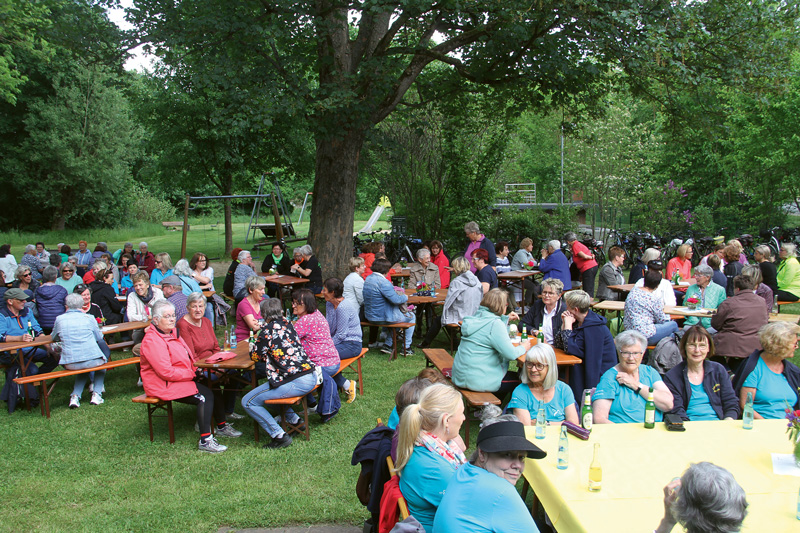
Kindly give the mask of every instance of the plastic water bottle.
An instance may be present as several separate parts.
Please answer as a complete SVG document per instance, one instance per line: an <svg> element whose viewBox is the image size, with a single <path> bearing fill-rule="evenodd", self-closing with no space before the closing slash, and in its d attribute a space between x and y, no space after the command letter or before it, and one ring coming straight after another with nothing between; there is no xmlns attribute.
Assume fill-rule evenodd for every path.
<svg viewBox="0 0 800 533"><path fill-rule="evenodd" d="M743 429L749 430L753 429L754 419L753 397L751 392L748 392L747 397L746 403L743 412Z"/></svg>
<svg viewBox="0 0 800 533"><path fill-rule="evenodd" d="M544 439L546 435L546 424L547 424L544 407L540 407L537 416L536 422L535 439Z"/></svg>
<svg viewBox="0 0 800 533"><path fill-rule="evenodd" d="M230 344L231 350L235 350L237 346L237 343L235 330L235 326L231 326L230 339Z"/></svg>
<svg viewBox="0 0 800 533"><path fill-rule="evenodd" d="M566 426L562 425L561 428L561 432L558 445L557 468L563 470L568 468L569 460L569 445Z"/></svg>

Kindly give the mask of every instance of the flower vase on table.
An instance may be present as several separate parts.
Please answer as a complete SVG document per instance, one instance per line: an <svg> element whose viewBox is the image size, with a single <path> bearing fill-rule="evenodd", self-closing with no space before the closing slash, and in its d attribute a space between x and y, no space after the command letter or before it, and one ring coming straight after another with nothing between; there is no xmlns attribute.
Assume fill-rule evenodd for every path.
<svg viewBox="0 0 800 533"><path fill-rule="evenodd" d="M527 263L523 265L524 270L530 271L534 270L535 266L536 266L534 261L528 261Z"/></svg>
<svg viewBox="0 0 800 533"><path fill-rule="evenodd" d="M693 296L689 298L685 302L688 309L693 310L697 309L697 307L699 303L699 298L698 300L697 298Z"/></svg>
<svg viewBox="0 0 800 533"><path fill-rule="evenodd" d="M800 467L800 410L794 410L790 408L786 408L786 418L789 422L787 432L789 435L789 439L793 446L793 453L795 462L798 467Z"/></svg>
<svg viewBox="0 0 800 533"><path fill-rule="evenodd" d="M416 296L431 296L431 291L429 285L423 281L419 281L416 286Z"/></svg>

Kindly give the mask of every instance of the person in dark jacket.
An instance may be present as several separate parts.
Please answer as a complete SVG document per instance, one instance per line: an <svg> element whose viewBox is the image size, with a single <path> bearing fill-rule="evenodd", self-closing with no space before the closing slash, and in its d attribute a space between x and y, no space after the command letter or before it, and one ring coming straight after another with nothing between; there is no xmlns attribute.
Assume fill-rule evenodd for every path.
<svg viewBox="0 0 800 533"><path fill-rule="evenodd" d="M272 253L267 254L262 263L261 268L261 272L269 273L273 267L279 275L291 275L290 268L292 264L292 259L286 251L284 243L276 242L271 245ZM278 293L280 287L277 283L267 283L267 293L269 297L275 297Z"/></svg>
<svg viewBox="0 0 800 533"><path fill-rule="evenodd" d="M647 264L651 261L660 259L661 251L654 248L648 248L638 260L636 264L631 269L628 280L628 284L634 284L638 281L643 278L647 270Z"/></svg>
<svg viewBox="0 0 800 533"><path fill-rule="evenodd" d="M122 317L123 303L118 300L112 286L114 279L112 269L102 269L97 272L97 279L88 285L91 291L91 301L99 307L105 320L106 324L117 324L122 322Z"/></svg>
<svg viewBox="0 0 800 533"><path fill-rule="evenodd" d="M474 251L480 248L486 250L488 257L487 262L489 266L495 267L497 263L495 247L490 239L481 233L479 226L476 222L472 221L465 224L464 229L466 236L470 241L463 255L470 262L472 274L476 274L477 269L471 262Z"/></svg>
<svg viewBox="0 0 800 533"><path fill-rule="evenodd" d="M567 290L572 289L572 278L570 274L569 263L561 248L561 243L557 240L551 240L548 244L547 248L541 250L541 260L538 267L541 272L545 274L545 279L550 278L559 279Z"/></svg>
<svg viewBox="0 0 800 533"><path fill-rule="evenodd" d="M541 283L542 288L541 299L535 301L520 321L520 327L525 328L529 335L537 330L541 329L546 343L553 344L555 335L561 330L562 322L561 315L566 311L566 307L561 297L563 289L563 284L560 280L553 278L548 278Z"/></svg>
<svg viewBox="0 0 800 533"><path fill-rule="evenodd" d="M777 267L773 261L772 252L769 246L763 244L756 247L754 251L754 259L761 270L762 274L763 283L771 289L773 293L778 290L777 279Z"/></svg>
<svg viewBox="0 0 800 533"><path fill-rule="evenodd" d="M48 266L43 271L42 276L43 284L37 288L34 297L39 315L39 322L45 334L50 334L57 317L65 312L65 299L67 295L67 289L54 283L58 275L58 269L53 266Z"/></svg>
<svg viewBox="0 0 800 533"><path fill-rule="evenodd" d="M707 260L707 265L712 269L713 273L712 282L720 286L725 289L727 289L727 278L720 268L721 268L722 261L720 257L713 253ZM726 297L727 295L727 290L726 291Z"/></svg>
<svg viewBox="0 0 800 533"><path fill-rule="evenodd" d="M759 340L764 349L754 351L738 369L734 384L734 388L742 408L747 400L747 394L751 392L754 402L755 418L783 419L787 405L795 409L800 408L800 369L790 361L798 346L798 336L800 329L798 325L785 322L773 322L759 329Z"/></svg>
<svg viewBox="0 0 800 533"><path fill-rule="evenodd" d="M227 271L225 279L223 283L223 294L224 294L232 298L234 297L233 292L235 272L239 264L238 255L242 250L241 248L234 248L231 253L232 262Z"/></svg>
<svg viewBox="0 0 800 533"><path fill-rule="evenodd" d="M732 297L734 295L735 291L733 279L741 274L743 266L739 261L739 249L732 245L727 245L724 251L726 263L723 269L723 272L726 278L726 293L728 297Z"/></svg>
<svg viewBox="0 0 800 533"><path fill-rule="evenodd" d="M564 299L567 309L562 315L562 328L555 338L555 347L563 349L566 353L579 357L583 362L573 367L570 373L570 386L577 402L581 405L583 400L583 390L595 387L604 373L617 364L618 360L613 338L604 318L589 309L593 299L583 290L574 290L565 294Z"/></svg>
<svg viewBox="0 0 800 533"><path fill-rule="evenodd" d="M707 330L698 324L690 328L681 339L680 348L683 361L668 372L664 380L673 396L673 408L671 412L685 420L711 420L724 419L733 420L738 419L741 411L738 401L726 369L721 364L707 360L715 354L713 340Z"/></svg>

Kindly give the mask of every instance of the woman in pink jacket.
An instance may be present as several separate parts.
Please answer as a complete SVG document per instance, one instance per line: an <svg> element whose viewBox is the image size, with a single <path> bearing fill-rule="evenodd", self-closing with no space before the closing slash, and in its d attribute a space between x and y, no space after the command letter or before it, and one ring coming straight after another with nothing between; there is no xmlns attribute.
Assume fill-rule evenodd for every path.
<svg viewBox="0 0 800 533"><path fill-rule="evenodd" d="M218 443L212 434L210 425L214 402L212 391L201 383L195 383L196 372L190 350L184 341L177 336L175 306L167 300L159 300L152 308L152 325L148 327L141 345L141 377L146 395L164 400L171 400L197 406L197 420L200 431L199 450L216 454L225 451L227 447ZM224 416L216 419L224 420Z"/></svg>

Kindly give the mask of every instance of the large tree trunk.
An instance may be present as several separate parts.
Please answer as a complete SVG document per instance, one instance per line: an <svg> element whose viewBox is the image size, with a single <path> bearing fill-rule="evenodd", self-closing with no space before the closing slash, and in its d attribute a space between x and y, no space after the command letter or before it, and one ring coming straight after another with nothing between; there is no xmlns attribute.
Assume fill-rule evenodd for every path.
<svg viewBox="0 0 800 533"><path fill-rule="evenodd" d="M321 265L324 277L337 276L343 279L349 273L348 262L352 256L355 197L360 153L364 140L364 132L358 131L336 139L318 139L316 145L316 162L312 209L308 241Z"/></svg>

